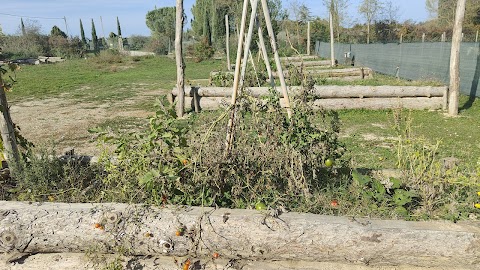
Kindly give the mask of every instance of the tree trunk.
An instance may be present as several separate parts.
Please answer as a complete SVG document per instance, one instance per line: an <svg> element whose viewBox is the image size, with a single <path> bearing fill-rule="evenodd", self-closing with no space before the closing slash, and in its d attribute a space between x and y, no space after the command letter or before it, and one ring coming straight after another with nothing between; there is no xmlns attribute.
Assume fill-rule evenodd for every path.
<svg viewBox="0 0 480 270"><path fill-rule="evenodd" d="M183 57L182 40L183 42L183 18L184 20L183 13L183 0L176 0L176 28L175 47L175 51L177 70L177 89L181 89L183 91L179 91L177 107L177 117L183 117L185 104L184 106L185 99L184 96L184 71L185 67Z"/></svg>
<svg viewBox="0 0 480 270"><path fill-rule="evenodd" d="M452 43L450 62L450 76L449 99L449 106L448 111L449 115L454 116L458 115L459 94L460 82L459 72L460 54L460 48L462 36L463 20L464 20L466 4L466 0L458 0L457 5L454 28L453 30Z"/></svg>
<svg viewBox="0 0 480 270"><path fill-rule="evenodd" d="M132 255L147 256L164 255L174 257L190 256L211 258L214 252L220 254L221 258L235 260L242 259L275 261L279 260L308 261L352 262L379 265L402 265L452 268L464 266L472 269L478 265L480 228L473 222L411 222L398 220L388 221L347 217L326 216L302 213L282 213L276 218L267 211L213 208L205 207L156 207L143 205L109 204L77 204L55 203L0 202L0 253L61 253L76 252L113 253L123 250ZM177 236L178 228L183 228L184 232Z"/></svg>
<svg viewBox="0 0 480 270"><path fill-rule="evenodd" d="M15 131L12 119L11 118L8 104L4 87L4 83L0 73L0 108L2 112L0 119L0 129L4 150L4 156L7 162L19 162L20 158L18 149L16 141ZM12 167L9 168L12 170Z"/></svg>

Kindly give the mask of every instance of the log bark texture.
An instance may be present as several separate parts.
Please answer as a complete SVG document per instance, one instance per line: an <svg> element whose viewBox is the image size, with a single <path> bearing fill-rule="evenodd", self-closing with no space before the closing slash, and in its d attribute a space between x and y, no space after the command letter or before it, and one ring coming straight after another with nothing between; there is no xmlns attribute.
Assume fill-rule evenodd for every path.
<svg viewBox="0 0 480 270"><path fill-rule="evenodd" d="M185 67L183 56L183 50L182 46L183 36L183 22L184 24L183 0L176 0L176 13L175 48L175 55L177 71L177 88L181 89L185 89L184 81L184 77L185 77L184 73ZM179 91L179 97L176 110L178 117L183 117L184 113L184 107L185 99L182 91Z"/></svg>
<svg viewBox="0 0 480 270"><path fill-rule="evenodd" d="M216 270L241 270L290 270L294 269L303 270L444 270L447 268L439 267L430 267L426 268L422 267L402 266L374 266L359 262L355 263L351 262L319 262L297 261L255 261L244 259L231 261L223 258L215 259L208 257L201 258L197 257L188 257L148 256L123 256L116 254L111 254L89 255L81 253L53 253L47 254L43 253L41 254L26 254L17 260L11 261L5 264L0 264L0 270L55 270L59 269L78 270L87 270L110 269L113 268L106 268L114 263L120 264L124 269L159 270L182 269L185 261L189 258L193 266L189 269ZM448 270L467 270L472 268L462 267L449 267ZM0 253L0 261L8 261L9 255L2 258Z"/></svg>
<svg viewBox="0 0 480 270"><path fill-rule="evenodd" d="M314 88L310 94L319 98L351 98L386 97L443 97L446 93L447 87L415 86L348 86L326 85L315 85ZM189 97L193 97L195 92L198 92L198 95L202 97L229 97L231 88L225 87L199 87L191 86L185 88L185 96ZM246 90L250 95L257 97L267 95L269 94L269 87L247 87ZM289 87L288 92L294 95L300 91L300 87ZM171 91L174 96L178 96L178 90L175 88ZM281 96L282 92L277 89L277 93Z"/></svg>
<svg viewBox="0 0 480 270"><path fill-rule="evenodd" d="M296 213L285 213L275 217L264 211L191 207L168 207L162 208L140 205L110 204L74 204L52 203L0 202L0 253L61 253L93 251L98 254L126 250L130 255L209 256L214 252L221 254L222 258L235 259L247 258L254 260L361 262L373 265L396 265L456 267L462 266L477 267L480 262L480 229L478 223L424 222L388 221ZM184 234L176 237L176 230L184 228Z"/></svg>
<svg viewBox="0 0 480 270"><path fill-rule="evenodd" d="M407 109L424 110L424 109L435 110L442 109L443 103L443 97L406 97L404 98L340 98L316 99L313 103L313 109L328 109L332 110L349 109L367 109L374 110L403 108ZM200 110L216 110L220 108L228 108L228 103L226 98L218 97L199 97L199 104ZM187 109L193 109L194 107L193 98L185 97ZM285 108L285 102L283 98L280 98L280 105Z"/></svg>
<svg viewBox="0 0 480 270"><path fill-rule="evenodd" d="M318 68L308 68L303 70L304 73L321 77L341 77L358 76L362 78L370 78L373 76L373 72L371 69L365 68L356 68L334 69L325 69L324 67L320 67ZM285 77L289 77L290 75L288 70L284 70L284 75ZM274 76L278 76L278 72L274 72Z"/></svg>
<svg viewBox="0 0 480 270"><path fill-rule="evenodd" d="M304 55L300 56L286 57L281 57L280 60L283 61L297 61L297 62L305 60L311 60L318 59L318 56L313 56Z"/></svg>
<svg viewBox="0 0 480 270"><path fill-rule="evenodd" d="M449 70L450 78L450 91L448 101L448 111L449 115L454 116L458 115L458 109L460 89L460 75L459 71L460 59L460 47L462 39L462 33L464 17L465 17L466 0L457 0L455 20L452 37L452 42L450 60L450 66Z"/></svg>
<svg viewBox="0 0 480 270"><path fill-rule="evenodd" d="M325 68L329 68L330 66L330 60L315 60L317 61L312 61L294 62L289 62L286 64L290 64L296 66L302 66L306 67L315 66L321 66Z"/></svg>

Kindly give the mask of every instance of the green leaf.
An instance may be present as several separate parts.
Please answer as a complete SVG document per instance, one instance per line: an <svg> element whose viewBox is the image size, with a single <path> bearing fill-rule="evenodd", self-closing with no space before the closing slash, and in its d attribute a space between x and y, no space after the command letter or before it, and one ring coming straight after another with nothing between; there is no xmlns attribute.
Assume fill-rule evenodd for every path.
<svg viewBox="0 0 480 270"><path fill-rule="evenodd" d="M400 188L402 183L400 182L402 181L398 179L393 177L390 177L389 180L392 184L392 187L390 188L394 189L398 189Z"/></svg>
<svg viewBox="0 0 480 270"><path fill-rule="evenodd" d="M408 211L405 207L401 206L397 206L394 210L399 216L406 217L408 216Z"/></svg>
<svg viewBox="0 0 480 270"><path fill-rule="evenodd" d="M411 192L401 189L396 189L394 194L392 198L394 202L397 206L403 206L407 204L408 203L412 202L412 199L413 195Z"/></svg>
<svg viewBox="0 0 480 270"><path fill-rule="evenodd" d="M147 185L153 182L154 178L161 176L159 172L155 170L151 170L144 175L140 177L139 178L139 184L142 185Z"/></svg>
<svg viewBox="0 0 480 270"><path fill-rule="evenodd" d="M371 182L373 180L369 177L361 174L356 170L355 170L353 171L352 172L352 178L355 182L361 186L364 186Z"/></svg>

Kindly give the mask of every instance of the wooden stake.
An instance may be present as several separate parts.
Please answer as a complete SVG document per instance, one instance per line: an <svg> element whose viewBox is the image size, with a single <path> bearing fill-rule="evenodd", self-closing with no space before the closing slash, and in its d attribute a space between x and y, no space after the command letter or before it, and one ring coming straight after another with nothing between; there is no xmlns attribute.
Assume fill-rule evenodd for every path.
<svg viewBox="0 0 480 270"><path fill-rule="evenodd" d="M229 40L229 34L230 36L229 27L229 18L228 14L226 15L225 16L226 34L226 47L227 63L227 67L228 71L231 71L230 55Z"/></svg>
<svg viewBox="0 0 480 270"><path fill-rule="evenodd" d="M228 124L227 128L226 145L224 155L227 156L230 152L232 145L233 141L234 129L234 123L236 115L236 111L235 107L236 103L238 90L239 86L241 58L242 57L243 43L244 34L248 9L248 4L249 0L244 0L243 6L242 15L237 51L235 69L234 80L232 92L232 98L231 102L232 108L231 115Z"/></svg>
<svg viewBox="0 0 480 270"><path fill-rule="evenodd" d="M175 50L177 70L177 89L179 90L179 94L178 98L176 112L177 110L177 117L183 117L184 111L184 104L185 100L184 95L184 73L185 65L183 59L182 41L183 37L183 22L184 18L183 13L184 15L183 8L183 0L176 0L176 27L175 46Z"/></svg>
<svg viewBox="0 0 480 270"><path fill-rule="evenodd" d="M289 95L288 97L288 92L282 67L280 59L277 48L275 34L273 28L269 10L267 4L267 0L261 0L263 10L267 28L270 39L271 45L273 51L278 74L281 86L285 101L285 105L289 119L292 115L292 110L290 106Z"/></svg>
<svg viewBox="0 0 480 270"><path fill-rule="evenodd" d="M307 55L310 55L311 53L310 46L311 48L311 31L310 22L311 24L310 20L307 24Z"/></svg>
<svg viewBox="0 0 480 270"><path fill-rule="evenodd" d="M263 36L263 32L260 25L258 27L259 42L258 40L259 47L261 48L261 51L263 58L267 71L268 76L272 87L276 86L275 85L273 74L271 68L270 63Z"/></svg>
<svg viewBox="0 0 480 270"><path fill-rule="evenodd" d="M330 37L331 55L331 66L334 67L335 65L334 45L334 40L333 23L333 16L331 10L330 13L329 19L330 29Z"/></svg>
<svg viewBox="0 0 480 270"><path fill-rule="evenodd" d="M459 73L460 51L460 47L462 36L462 32L463 24L465 13L466 0L458 0L457 5L454 28L453 30L452 43L450 63L450 76L449 99L449 106L448 111L449 115L454 116L458 115L459 94L460 82Z"/></svg>
<svg viewBox="0 0 480 270"><path fill-rule="evenodd" d="M242 67L241 71L240 82L242 86L245 78L246 69L247 65L247 61L249 56L251 57L250 47L253 34L253 30L255 25L255 19L257 12L258 0L250 0L251 8L251 15L249 25L248 33L246 38L244 50L243 55Z"/></svg>

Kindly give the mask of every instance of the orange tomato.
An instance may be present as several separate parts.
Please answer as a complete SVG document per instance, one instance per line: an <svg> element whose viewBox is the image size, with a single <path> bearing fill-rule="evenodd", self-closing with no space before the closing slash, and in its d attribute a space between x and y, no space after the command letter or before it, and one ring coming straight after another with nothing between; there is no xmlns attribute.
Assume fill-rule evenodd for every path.
<svg viewBox="0 0 480 270"><path fill-rule="evenodd" d="M188 259L184 262L183 269L184 270L188 270L190 266L190 259Z"/></svg>
<svg viewBox="0 0 480 270"><path fill-rule="evenodd" d="M338 201L334 199L334 200L331 201L330 204L332 207L338 207Z"/></svg>

